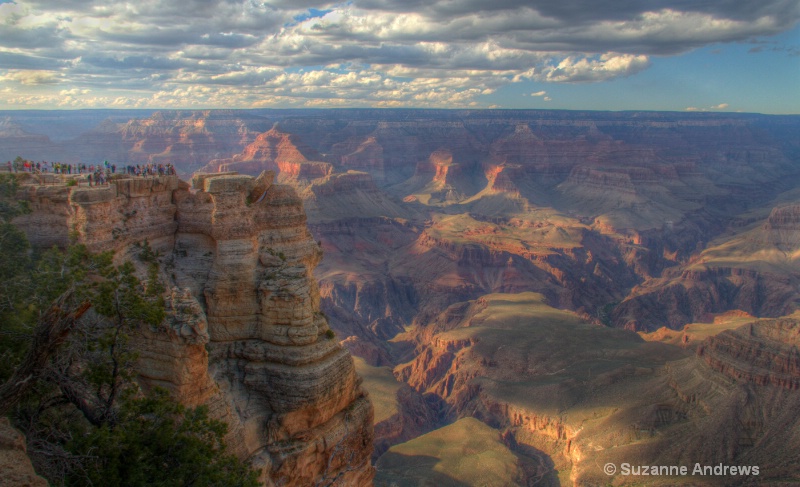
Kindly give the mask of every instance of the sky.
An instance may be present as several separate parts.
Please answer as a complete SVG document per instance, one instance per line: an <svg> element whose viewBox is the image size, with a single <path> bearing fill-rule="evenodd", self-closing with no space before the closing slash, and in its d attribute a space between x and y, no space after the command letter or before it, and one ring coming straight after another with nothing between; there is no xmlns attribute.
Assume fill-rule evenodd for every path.
<svg viewBox="0 0 800 487"><path fill-rule="evenodd" d="M0 0L0 109L161 108L307 108L336 107L501 108L710 111L800 114L800 0L354 0L343 2L308 0L202 0L117 2L101 0Z"/></svg>

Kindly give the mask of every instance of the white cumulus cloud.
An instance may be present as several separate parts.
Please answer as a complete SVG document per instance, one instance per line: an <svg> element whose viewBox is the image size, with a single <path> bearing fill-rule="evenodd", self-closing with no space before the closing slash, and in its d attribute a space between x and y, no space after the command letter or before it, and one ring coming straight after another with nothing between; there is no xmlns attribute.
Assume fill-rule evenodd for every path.
<svg viewBox="0 0 800 487"><path fill-rule="evenodd" d="M598 83L636 74L648 68L653 56L672 55L706 45L744 41L789 30L800 21L800 2L785 0L686 2L682 0L533 2L524 0L353 0L344 3L318 0L207 0L118 2L109 0L17 0L0 4L0 93L12 89L14 103L25 105L67 103L90 106L218 106L355 106L489 106L488 97L508 84L527 81L558 83ZM543 90L529 95L551 101ZM5 97L5 105L13 106L12 97ZM710 109L727 109L724 103Z"/></svg>

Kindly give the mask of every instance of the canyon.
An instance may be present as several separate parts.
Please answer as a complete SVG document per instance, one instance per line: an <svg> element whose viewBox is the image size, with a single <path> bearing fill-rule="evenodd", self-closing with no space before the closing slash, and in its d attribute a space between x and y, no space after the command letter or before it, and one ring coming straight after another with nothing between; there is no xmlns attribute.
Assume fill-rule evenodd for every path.
<svg viewBox="0 0 800 487"><path fill-rule="evenodd" d="M335 445L347 444L359 467L345 473L352 485L369 485L376 465L375 485L476 485L561 485L599 485L611 480L600 468L604 463L761 465L761 482L800 479L789 452L797 448L799 370L797 359L800 219L800 117L757 114L487 110L351 110L81 112L70 132L58 132L69 118L63 113L0 112L0 160L114 161L118 164L172 163L192 187L175 178L120 180L103 189L30 184L27 195L36 211L18 220L38 246L62 245L74 230L90 248L135 256L137 242L147 241L168 260L171 310L190 309L197 322L175 315L167 334L142 337L151 352L142 357L142 381L167 386L187 404L206 403L232 426L231 435L245 439L237 451L280 480L301 469L319 477ZM691 478L699 485L745 484L754 478ZM494 474L484 478L453 458L468 455ZM614 485L642 480L617 476ZM329 326L338 338L325 339Z"/></svg>

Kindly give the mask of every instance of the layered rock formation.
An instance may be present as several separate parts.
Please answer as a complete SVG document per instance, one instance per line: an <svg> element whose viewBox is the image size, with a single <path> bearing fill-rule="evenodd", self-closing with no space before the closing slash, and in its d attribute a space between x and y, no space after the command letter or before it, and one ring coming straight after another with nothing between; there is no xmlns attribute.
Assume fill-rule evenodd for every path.
<svg viewBox="0 0 800 487"><path fill-rule="evenodd" d="M434 323L435 330L417 341L424 345L413 361L395 367L395 375L411 384L417 391L444 399L453 418L475 417L496 429L512 452L546 469L529 471L520 484L547 479L542 485L641 485L641 476L618 476L612 479L600 469L605 463L643 465L707 465L760 465L761 473L719 477L714 480L727 485L768 482L796 475L791 453L798 443L795 432L800 423L796 413L785 410L799 404L797 352L798 330L796 319L763 320L708 338L695 353L669 344L644 342L633 333L589 325L576 315L544 305L541 295L527 293L494 295L453 306ZM389 485L392 477L418 463L431 448L419 442L425 436L391 449L378 463L378 479ZM685 485L696 477L657 478L665 485ZM486 446L469 453L477 460L494 449ZM459 485L446 477L437 483ZM436 478L432 471L425 478Z"/></svg>
<svg viewBox="0 0 800 487"><path fill-rule="evenodd" d="M416 308L420 320L437 313L452 302L503 289L488 284L502 263L486 256L512 262L507 289L544 292L552 304L599 316L616 325L652 329L667 323L641 314L630 318L626 302L611 318L608 313L640 281L668 276L663 272L684 262L748 205L757 205L769 198L766 182L788 189L797 171L790 160L796 148L785 137L783 125L767 124L760 117L647 113L623 114L534 112L413 112L402 116L380 111L331 111L326 116L289 112L271 131L262 135L267 150L259 152L257 144L230 160L280 170L279 180L296 185L308 204L317 239L328 242L327 229L360 221L357 233L370 235L373 231L363 215L409 220L418 228L432 227L420 235L420 247L444 249L444 253L419 251L419 247L405 246L406 261L425 253L425 268L447 276L451 285L436 288L435 294L450 296ZM442 282L434 275L423 275L412 266L394 270L392 256L382 260L387 270L373 280L374 270L364 273L362 289L376 281L396 281L401 274L415 282ZM472 222L463 221L470 245L455 239L430 238L444 215L469 214ZM545 238L568 242L544 246L535 231L499 224L498 220L536 219L547 228ZM356 258L346 245L331 246L330 257L343 262ZM684 301L684 297L662 294L642 310ZM668 312L673 327L703 316ZM353 169L369 174L377 187L368 189L366 181L344 172ZM731 308L726 299L705 311L718 313ZM470 257L456 258L448 248L469 248ZM486 228L483 219L496 227L491 233L475 238ZM351 319L334 320L343 332ZM414 289L417 295L427 294L422 285ZM373 321L354 312L357 321ZM545 272L526 271L531 264ZM535 214L540 209L553 209L545 215ZM451 259L464 262L454 267Z"/></svg>
<svg viewBox="0 0 800 487"><path fill-rule="evenodd" d="M800 248L800 205L788 204L772 208L765 220L756 219L755 223L715 242L686 263L668 270L658 277L650 279L633 289L631 294L613 311L612 320L617 325L640 330L654 330L662 325L677 329L688 323L705 320L712 314L732 310L740 310L755 316L778 317L790 314L799 308L800 298L797 291L799 266L797 253Z"/></svg>
<svg viewBox="0 0 800 487"><path fill-rule="evenodd" d="M374 136L363 139L356 137L352 137L345 141L335 144L331 149L333 157L341 161L342 168L366 171L374 177L378 181L382 183L386 180L384 167L383 148Z"/></svg>
<svg viewBox="0 0 800 487"><path fill-rule="evenodd" d="M699 346L697 353L710 367L725 375L746 383L777 386L790 390L800 390L800 354L797 349L800 344L800 324L794 319L777 319L757 321L734 330L726 331L708 339Z"/></svg>
<svg viewBox="0 0 800 487"><path fill-rule="evenodd" d="M298 486L321 485L358 486L371 484L372 407L361 387L348 352L339 346L319 309L319 291L311 273L320 260L321 250L308 231L301 201L291 187L273 184L274 175L265 172L257 178L232 174L196 176L192 188L174 177L119 179L104 187L30 186L24 188L33 211L17 221L35 245L66 245L70 233L93 251L116 250L119 259L137 254L145 241L161 255L162 278L172 289L168 302L169 316L161 328L143 330L135 340L142 351L139 366L143 386L166 386L177 398L190 405L209 404L212 414L231 425L227 440L233 451L260 467L265 485Z"/></svg>
<svg viewBox="0 0 800 487"><path fill-rule="evenodd" d="M176 166L182 174L190 174L206 164L210 158L221 157L239 150L252 142L256 135L270 125L266 120L244 113L224 110L220 111L176 112L172 111L156 112L148 118L131 120L124 124L106 127L106 131L84 136L94 149L94 154L107 160L115 160L129 164L156 163L170 163ZM97 153L99 149L105 149L105 155ZM115 142L118 133L119 142Z"/></svg>
<svg viewBox="0 0 800 487"><path fill-rule="evenodd" d="M382 217L370 217L368 212L366 217L333 220L310 225L313 231L321 237L320 241L327 257L315 274L320 280L322 306L341 334L360 338L358 342L362 349L371 349L375 359L370 361L373 365L385 363L386 354L380 352L385 346L384 342L402 330L404 324L411 321L418 308L419 298L414 281L403 275L394 275L390 268L405 262L406 248L412 245L418 234L418 229L402 220ZM382 262L391 262L388 266Z"/></svg>
<svg viewBox="0 0 800 487"><path fill-rule="evenodd" d="M201 169L202 172L211 173L217 172L236 171L245 174L256 175L265 170L289 170L300 174L300 165L317 155L315 151L301 143L296 136L280 131L274 128L257 136L253 142L245 147L243 151L230 158L214 159ZM329 173L329 170L322 170L315 173L312 169L312 174L316 177L321 177Z"/></svg>

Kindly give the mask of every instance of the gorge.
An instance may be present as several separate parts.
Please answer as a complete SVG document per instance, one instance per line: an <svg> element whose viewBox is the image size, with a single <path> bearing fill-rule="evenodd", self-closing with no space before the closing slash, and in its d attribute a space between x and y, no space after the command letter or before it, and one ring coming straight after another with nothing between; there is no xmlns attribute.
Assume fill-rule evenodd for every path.
<svg viewBox="0 0 800 487"><path fill-rule="evenodd" d="M0 113L0 160L26 159L70 162L171 163L191 185L172 177L118 179L101 188L47 184L54 175L26 175L25 194L34 212L16 220L36 246L64 245L73 231L93 250L115 250L121 258L135 254L137 243L146 241L161 253L171 310L190 310L191 319L174 311L167 331L142 336L141 381L166 387L186 404L206 404L230 425L230 441L277 485L313 485L314 479L337 477L342 485L390 485L561 485L634 484L642 479L606 476L601 467L607 463L760 465L760 477L691 478L698 485L739 485L800 479L794 460L800 366L797 359L800 302L797 260L800 249L800 117L710 113L477 110L364 110L139 111ZM57 138L58 127L70 123L80 128ZM660 479L668 486L687 479Z"/></svg>

